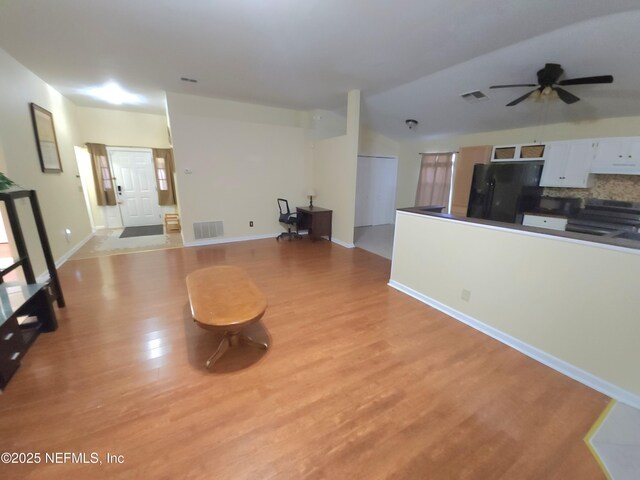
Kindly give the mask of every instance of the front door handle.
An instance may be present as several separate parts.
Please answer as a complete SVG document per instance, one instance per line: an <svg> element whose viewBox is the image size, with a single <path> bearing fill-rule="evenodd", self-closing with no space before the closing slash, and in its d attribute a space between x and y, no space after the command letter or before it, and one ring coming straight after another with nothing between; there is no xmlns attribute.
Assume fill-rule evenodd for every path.
<svg viewBox="0 0 640 480"><path fill-rule="evenodd" d="M121 197L122 193L122 188L119 184L117 187L118 196L119 194Z"/></svg>

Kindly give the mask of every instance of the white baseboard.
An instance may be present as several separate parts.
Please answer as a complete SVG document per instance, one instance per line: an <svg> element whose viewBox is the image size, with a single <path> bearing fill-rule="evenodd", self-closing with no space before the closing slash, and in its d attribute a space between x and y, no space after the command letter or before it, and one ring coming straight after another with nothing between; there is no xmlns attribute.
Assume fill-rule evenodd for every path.
<svg viewBox="0 0 640 480"><path fill-rule="evenodd" d="M632 407L640 409L640 396L615 385L575 366L563 360L557 358L549 354L481 322L470 316L458 311L396 281L390 280L388 285L434 308L467 325L488 335L504 344L513 348L535 360L583 384Z"/></svg>
<svg viewBox="0 0 640 480"><path fill-rule="evenodd" d="M343 247L348 248L355 248L355 245L352 243L348 243L335 238L332 238L332 242L337 244Z"/></svg>
<svg viewBox="0 0 640 480"><path fill-rule="evenodd" d="M198 240L183 243L184 247L192 247L228 243L263 239L268 238L276 238L280 233L273 233L269 234L251 236L233 237L217 238ZM347 243L337 239L333 238L332 242L346 248L355 248L354 243ZM306 231L301 230L300 234L304 235Z"/></svg>
<svg viewBox="0 0 640 480"><path fill-rule="evenodd" d="M94 235L95 231L94 232L92 228L92 233L91 233L65 253L59 259L55 261L56 268L59 268L74 254L91 239ZM35 277L38 283L42 283L46 281L50 278L48 270Z"/></svg>
<svg viewBox="0 0 640 480"><path fill-rule="evenodd" d="M274 238L281 234L279 233L272 233L270 234L266 234L253 236L231 237L216 238L190 241L190 242L183 242L184 247L191 247L211 245L229 243L245 241L265 239L268 238ZM334 238L331 241L345 248L355 248L354 244L344 242ZM299 234L303 235L307 232L301 229Z"/></svg>
<svg viewBox="0 0 640 480"><path fill-rule="evenodd" d="M213 238L209 239L197 240L192 241L183 243L184 247L191 247L211 245L246 241L264 239L269 238L273 238L277 237L280 233L272 233L270 234L259 235L251 236L233 237Z"/></svg>

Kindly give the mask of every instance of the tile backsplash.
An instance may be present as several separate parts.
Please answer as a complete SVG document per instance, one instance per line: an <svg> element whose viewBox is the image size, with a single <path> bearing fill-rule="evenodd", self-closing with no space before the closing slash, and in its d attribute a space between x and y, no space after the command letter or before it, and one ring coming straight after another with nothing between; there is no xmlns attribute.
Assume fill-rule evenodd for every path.
<svg viewBox="0 0 640 480"><path fill-rule="evenodd" d="M544 196L581 198L583 206L586 199L594 198L624 201L640 202L640 175L610 175L598 174L594 176L594 185L589 189L544 187Z"/></svg>

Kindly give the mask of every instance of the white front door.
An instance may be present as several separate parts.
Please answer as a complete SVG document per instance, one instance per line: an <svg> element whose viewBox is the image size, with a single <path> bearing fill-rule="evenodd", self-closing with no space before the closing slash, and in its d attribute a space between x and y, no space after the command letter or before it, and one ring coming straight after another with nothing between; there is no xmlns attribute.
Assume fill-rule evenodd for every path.
<svg viewBox="0 0 640 480"><path fill-rule="evenodd" d="M157 195L155 173L151 149L108 149L115 179L116 196L119 204L124 227L162 224L161 214Z"/></svg>

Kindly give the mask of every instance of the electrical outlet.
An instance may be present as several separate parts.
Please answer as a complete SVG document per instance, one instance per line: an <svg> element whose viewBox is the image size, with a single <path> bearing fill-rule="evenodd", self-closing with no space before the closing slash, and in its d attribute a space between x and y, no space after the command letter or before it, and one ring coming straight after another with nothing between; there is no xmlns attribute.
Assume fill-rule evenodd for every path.
<svg viewBox="0 0 640 480"><path fill-rule="evenodd" d="M250 227L253 227L254 226L254 222L252 221L250 221L249 224Z"/></svg>
<svg viewBox="0 0 640 480"><path fill-rule="evenodd" d="M463 289L461 293L461 299L464 301L469 302L470 300L471 293L469 290L465 289Z"/></svg>

